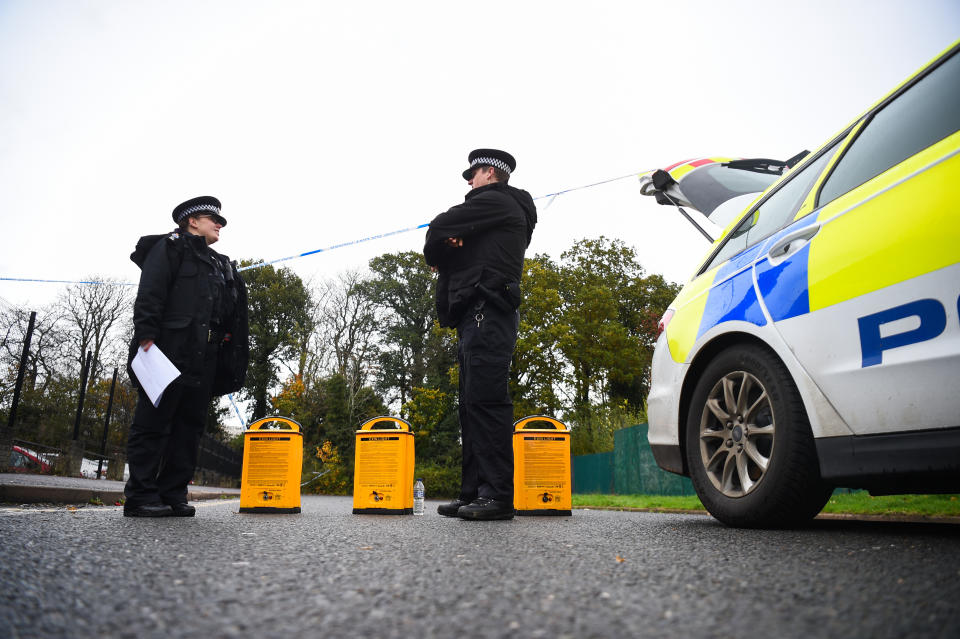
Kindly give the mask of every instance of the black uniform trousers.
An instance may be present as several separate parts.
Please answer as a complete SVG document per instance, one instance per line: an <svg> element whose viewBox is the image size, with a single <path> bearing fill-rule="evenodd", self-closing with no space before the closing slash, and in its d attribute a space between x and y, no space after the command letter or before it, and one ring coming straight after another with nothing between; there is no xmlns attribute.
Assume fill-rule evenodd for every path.
<svg viewBox="0 0 960 639"><path fill-rule="evenodd" d="M187 503L187 485L193 476L197 460L199 444L205 425L211 398L211 390L216 371L218 344L209 343L204 354L204 372L199 386L190 386L174 382L166 388L158 406L154 407L148 396L141 389L129 435L127 453L130 475L124 490L127 508L159 502L168 504Z"/></svg>
<svg viewBox="0 0 960 639"><path fill-rule="evenodd" d="M504 311L488 303L480 302L474 305L458 325L459 399L459 415L463 451L462 466L461 500L470 501L479 496L513 504L513 452L512 448L513 406L509 391L509 369L517 337L519 318L518 311Z"/></svg>

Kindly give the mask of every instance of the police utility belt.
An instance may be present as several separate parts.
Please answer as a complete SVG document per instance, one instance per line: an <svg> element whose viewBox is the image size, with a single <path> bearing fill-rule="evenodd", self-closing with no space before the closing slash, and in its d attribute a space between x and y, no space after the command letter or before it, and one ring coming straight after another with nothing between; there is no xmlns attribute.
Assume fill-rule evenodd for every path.
<svg viewBox="0 0 960 639"><path fill-rule="evenodd" d="M522 300L522 293L518 282L508 282L502 286L500 291L493 290L479 283L475 285L477 293L476 300L477 305L481 307L487 302L505 313L510 313L518 309Z"/></svg>

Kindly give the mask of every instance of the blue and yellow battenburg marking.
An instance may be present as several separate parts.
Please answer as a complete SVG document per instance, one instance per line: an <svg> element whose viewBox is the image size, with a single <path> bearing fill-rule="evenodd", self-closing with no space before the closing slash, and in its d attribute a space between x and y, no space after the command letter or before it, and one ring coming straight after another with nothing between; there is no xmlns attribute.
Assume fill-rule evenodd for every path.
<svg viewBox="0 0 960 639"><path fill-rule="evenodd" d="M691 351L703 335L723 322L744 321L760 327L768 324L760 300L774 323L803 315L960 263L960 226L956 222L956 205L960 198L960 135L958 131L877 177L879 185L872 181L837 198L817 211L812 211L814 198L822 180L841 153L837 153L824 170L798 212L794 223L691 281L673 302L676 312L667 329L667 341L672 358L678 362L687 362ZM773 264L764 255L771 245L788 234L814 224L822 225L812 241L780 263ZM856 135L855 128L844 145ZM865 357L864 366L872 363Z"/></svg>

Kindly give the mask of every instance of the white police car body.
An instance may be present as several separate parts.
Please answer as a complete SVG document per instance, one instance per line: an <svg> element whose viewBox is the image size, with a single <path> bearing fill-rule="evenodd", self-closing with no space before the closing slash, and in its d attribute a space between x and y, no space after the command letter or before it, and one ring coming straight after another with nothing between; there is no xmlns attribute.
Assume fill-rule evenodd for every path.
<svg viewBox="0 0 960 639"><path fill-rule="evenodd" d="M863 487L874 493L960 492L960 78L960 42L918 72L776 182L734 220L665 315L653 358L651 391L648 400L649 440L660 467L690 476L704 505L721 521L740 526L785 526L816 515L835 486ZM663 175L651 194L666 194L672 185Z"/></svg>

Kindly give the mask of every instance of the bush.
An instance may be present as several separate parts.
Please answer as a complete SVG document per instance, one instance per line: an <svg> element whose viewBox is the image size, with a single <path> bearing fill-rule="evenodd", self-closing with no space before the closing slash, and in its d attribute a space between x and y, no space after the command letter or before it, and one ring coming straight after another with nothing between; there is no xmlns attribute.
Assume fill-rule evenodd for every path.
<svg viewBox="0 0 960 639"><path fill-rule="evenodd" d="M460 469L443 467L435 464L415 464L415 478L423 478L427 497L431 499L453 499L459 495L460 487ZM353 469L348 469L341 466L335 466L332 470L303 487L303 492L307 494L348 495L352 494L353 484ZM314 473L322 469L314 469L308 474L304 473L304 481L310 478ZM329 466L321 470L328 470Z"/></svg>
<svg viewBox="0 0 960 639"><path fill-rule="evenodd" d="M315 451L313 455L305 454L302 471L304 479L308 483L302 487L301 492L311 494L348 495L352 493L353 481L353 468L342 461L336 448L330 441L326 441L320 446L315 446ZM317 478L316 473L324 473Z"/></svg>
<svg viewBox="0 0 960 639"><path fill-rule="evenodd" d="M304 486L302 492L309 494L338 495L348 495L352 494L353 483L352 470L341 467L336 467L325 474ZM304 475L304 482L311 477Z"/></svg>
<svg viewBox="0 0 960 639"><path fill-rule="evenodd" d="M632 409L627 402L608 406L595 406L580 410L565 416L571 431L571 446L573 455L585 455L612 451L614 447L614 432L621 429L646 422L645 411Z"/></svg>
<svg viewBox="0 0 960 639"><path fill-rule="evenodd" d="M315 455L305 455L303 469L303 481L313 480L302 488L302 492L306 494L351 495L353 488L353 476L354 468L343 463L335 447L328 441L316 448ZM459 464L455 467L448 467L432 462L416 462L413 477L423 479L427 497L433 499L455 498L459 495L461 478ZM317 472L329 471L319 477L314 478Z"/></svg>
<svg viewBox="0 0 960 639"><path fill-rule="evenodd" d="M433 499L455 498L459 495L461 484L461 472L459 467L452 468L430 463L416 463L414 474L415 478L422 478L424 483L426 498Z"/></svg>

